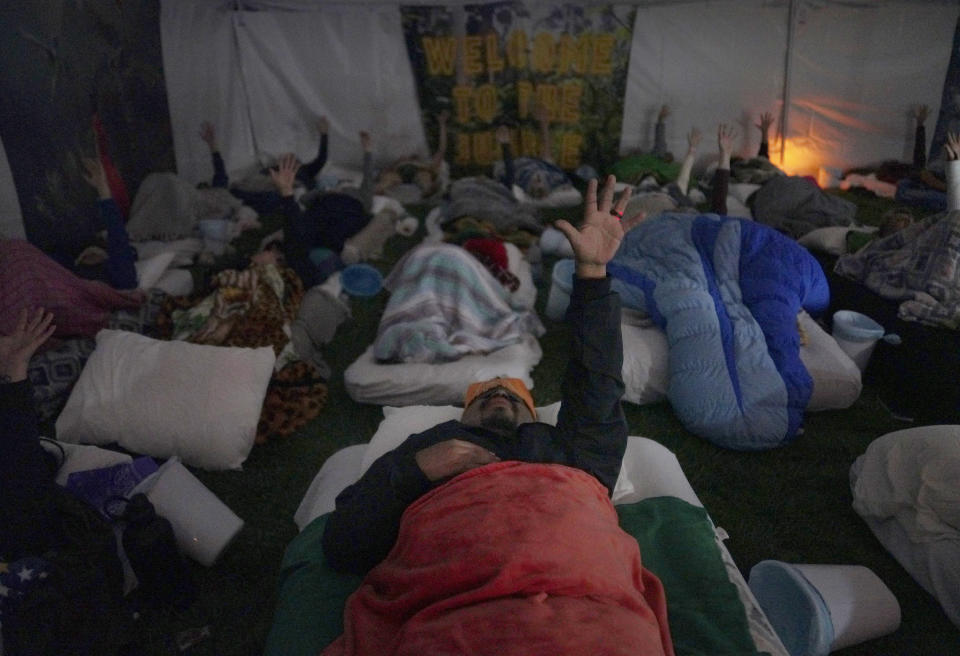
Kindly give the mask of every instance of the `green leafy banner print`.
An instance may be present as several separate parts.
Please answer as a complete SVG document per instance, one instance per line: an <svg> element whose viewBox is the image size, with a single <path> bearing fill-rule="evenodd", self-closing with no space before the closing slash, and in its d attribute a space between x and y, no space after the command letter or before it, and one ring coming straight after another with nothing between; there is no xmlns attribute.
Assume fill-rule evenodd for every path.
<svg viewBox="0 0 960 656"><path fill-rule="evenodd" d="M509 1L495 3L457 6L401 6L406 45L417 83L419 100L428 133L436 133L437 117L443 111L450 112L449 131L453 148L452 167L455 175L489 173L489 166L501 156L494 132L499 125L510 126L514 152L522 156L542 156L540 130L535 118L538 110L549 117L553 157L561 168L571 170L586 162L603 171L617 156L635 7L624 5L549 5Z"/></svg>

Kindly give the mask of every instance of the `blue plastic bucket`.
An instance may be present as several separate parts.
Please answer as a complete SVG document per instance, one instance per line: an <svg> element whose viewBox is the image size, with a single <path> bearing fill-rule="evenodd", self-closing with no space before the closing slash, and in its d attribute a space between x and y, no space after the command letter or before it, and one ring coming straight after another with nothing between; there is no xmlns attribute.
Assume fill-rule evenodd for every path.
<svg viewBox="0 0 960 656"><path fill-rule="evenodd" d="M548 318L555 321L559 321L563 319L568 305L572 288L575 263L573 259L561 259L554 264L552 272L552 279L545 312Z"/></svg>
<svg viewBox="0 0 960 656"><path fill-rule="evenodd" d="M881 325L866 315L857 312L846 310L834 312L832 334L839 346L857 365L862 373L865 369L877 341L884 337L885 331Z"/></svg>

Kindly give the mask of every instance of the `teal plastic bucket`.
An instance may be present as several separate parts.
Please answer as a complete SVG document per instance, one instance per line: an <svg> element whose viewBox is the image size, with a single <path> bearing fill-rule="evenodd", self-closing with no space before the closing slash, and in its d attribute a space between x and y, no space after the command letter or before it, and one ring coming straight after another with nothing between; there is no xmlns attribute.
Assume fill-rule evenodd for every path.
<svg viewBox="0 0 960 656"><path fill-rule="evenodd" d="M862 373L865 369L877 341L884 337L885 331L881 325L866 315L854 311L842 310L834 313L833 318L833 336L842 350L856 363Z"/></svg>
<svg viewBox="0 0 960 656"><path fill-rule="evenodd" d="M563 319L568 305L572 288L575 263L573 259L561 259L554 264L552 272L552 279L545 312L548 318L555 321L559 321Z"/></svg>

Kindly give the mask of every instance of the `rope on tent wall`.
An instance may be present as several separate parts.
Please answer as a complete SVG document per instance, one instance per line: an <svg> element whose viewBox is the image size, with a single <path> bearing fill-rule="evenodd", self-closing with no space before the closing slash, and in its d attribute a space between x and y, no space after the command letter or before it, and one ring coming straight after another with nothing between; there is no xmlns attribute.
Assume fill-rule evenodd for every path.
<svg viewBox="0 0 960 656"><path fill-rule="evenodd" d="M778 133L780 145L780 165L782 166L785 160L786 140L790 102L791 74L793 54L793 47L798 16L798 0L789 0L789 4L786 46L782 100Z"/></svg>

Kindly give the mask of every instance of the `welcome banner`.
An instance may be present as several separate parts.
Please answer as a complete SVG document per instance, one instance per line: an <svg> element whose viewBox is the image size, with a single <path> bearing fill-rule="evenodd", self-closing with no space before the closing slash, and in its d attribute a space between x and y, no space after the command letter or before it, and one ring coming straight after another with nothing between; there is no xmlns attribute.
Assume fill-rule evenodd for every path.
<svg viewBox="0 0 960 656"><path fill-rule="evenodd" d="M503 124L511 126L513 153L522 156L541 156L540 129L534 117L539 107L550 119L553 158L560 167L571 171L585 162L603 171L616 157L621 131L622 111L635 8L622 5L551 5L509 1L484 4L449 6L401 6L406 45L416 79L420 104L428 132L436 132L436 117L443 111L450 111L449 131L453 150L452 167L455 175L490 173L489 166L501 156L494 130Z"/></svg>

